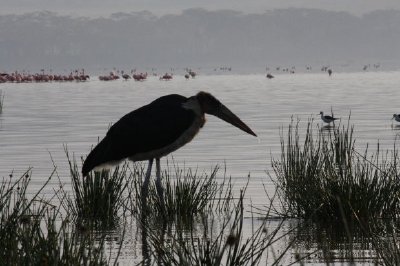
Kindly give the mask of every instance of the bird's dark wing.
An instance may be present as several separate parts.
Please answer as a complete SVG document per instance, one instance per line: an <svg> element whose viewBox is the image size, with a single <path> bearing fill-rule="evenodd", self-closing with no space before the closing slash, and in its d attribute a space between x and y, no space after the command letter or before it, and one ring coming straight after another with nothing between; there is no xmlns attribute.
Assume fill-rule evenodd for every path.
<svg viewBox="0 0 400 266"><path fill-rule="evenodd" d="M131 112L124 116L109 129L105 138L94 148L85 161L82 171L84 175L97 166L108 162L117 161L134 156L135 154L148 152L162 148L174 142L184 131L190 127L195 117L195 112L185 109L181 106L188 98L178 95L167 95L156 100L149 104Z"/></svg>
<svg viewBox="0 0 400 266"><path fill-rule="evenodd" d="M169 95L160 98L146 106L140 108L126 115L111 127L106 137L112 139L114 146L119 148L117 154L123 158L131 156L137 153L142 153L161 148L173 142L192 124L195 114L191 111L183 108L182 105L188 98L178 95Z"/></svg>

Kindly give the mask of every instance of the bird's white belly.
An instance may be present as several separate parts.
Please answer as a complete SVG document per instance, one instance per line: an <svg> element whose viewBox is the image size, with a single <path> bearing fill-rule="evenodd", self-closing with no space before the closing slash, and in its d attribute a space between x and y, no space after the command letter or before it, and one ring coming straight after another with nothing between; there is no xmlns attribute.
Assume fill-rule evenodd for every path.
<svg viewBox="0 0 400 266"><path fill-rule="evenodd" d="M102 164L99 165L93 168L94 171L98 171L109 170L113 167L120 164L123 160L115 160L117 161L112 161Z"/></svg>

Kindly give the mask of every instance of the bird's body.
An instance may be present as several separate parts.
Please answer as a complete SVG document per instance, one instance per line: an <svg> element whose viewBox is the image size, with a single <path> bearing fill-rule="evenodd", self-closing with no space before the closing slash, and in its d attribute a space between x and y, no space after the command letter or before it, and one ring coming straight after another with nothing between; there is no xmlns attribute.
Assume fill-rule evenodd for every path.
<svg viewBox="0 0 400 266"><path fill-rule="evenodd" d="M322 121L329 124L329 123L333 122L339 118L335 118L331 116L325 115L324 114L321 110L320 114Z"/></svg>
<svg viewBox="0 0 400 266"><path fill-rule="evenodd" d="M83 176L87 176L91 170L102 167L109 164L116 164L127 158L133 161L149 160L148 168L143 186L143 193L146 197L153 160L156 159L157 173L157 190L160 196L163 194L161 186L160 167L160 158L178 149L192 140L205 123L205 113L214 115L227 122L252 135L257 136L254 132L224 105L211 94L204 92L200 92L194 96L188 98L180 95L174 94L161 97L150 103L125 115L111 127L104 138L90 153L83 164L82 171Z"/></svg>
<svg viewBox="0 0 400 266"><path fill-rule="evenodd" d="M400 122L400 114L393 114L392 120L393 119L394 119L398 122Z"/></svg>
<svg viewBox="0 0 400 266"><path fill-rule="evenodd" d="M122 74L122 78L123 76L124 80L127 80L131 78L130 75L126 74Z"/></svg>
<svg viewBox="0 0 400 266"><path fill-rule="evenodd" d="M151 158L160 158L176 150L190 141L204 124L205 120L204 114L195 113L201 106L196 106L196 102L192 102L192 109L185 108L184 104L188 102L188 98L180 95L173 94L161 97L149 104L131 112L125 115L109 129L105 138L94 148L85 161L82 171L84 176L92 169L107 164L115 164L127 158L136 161L148 160Z"/></svg>

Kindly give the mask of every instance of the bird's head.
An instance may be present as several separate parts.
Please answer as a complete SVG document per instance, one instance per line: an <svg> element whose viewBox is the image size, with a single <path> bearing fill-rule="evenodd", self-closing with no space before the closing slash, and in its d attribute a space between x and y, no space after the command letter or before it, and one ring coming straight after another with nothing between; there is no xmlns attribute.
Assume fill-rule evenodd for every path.
<svg viewBox="0 0 400 266"><path fill-rule="evenodd" d="M397 116L397 114L393 114L392 119L396 118Z"/></svg>
<svg viewBox="0 0 400 266"><path fill-rule="evenodd" d="M209 114L213 115L227 122L249 134L254 135L252 136L257 136L246 124L217 99L209 93L201 91L196 95L196 99L197 99L203 112Z"/></svg>
<svg viewBox="0 0 400 266"><path fill-rule="evenodd" d="M324 114L323 111L319 111L321 112L318 114L323 115Z"/></svg>

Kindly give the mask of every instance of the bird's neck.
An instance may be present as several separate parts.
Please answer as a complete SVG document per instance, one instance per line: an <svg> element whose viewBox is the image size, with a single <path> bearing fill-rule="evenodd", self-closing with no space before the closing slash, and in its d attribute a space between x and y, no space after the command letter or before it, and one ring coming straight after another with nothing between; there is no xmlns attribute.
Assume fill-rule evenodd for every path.
<svg viewBox="0 0 400 266"><path fill-rule="evenodd" d="M204 116L204 111L203 111L199 102L196 97L190 97L186 102L182 104L182 106L184 109L191 110L197 115L200 116Z"/></svg>

